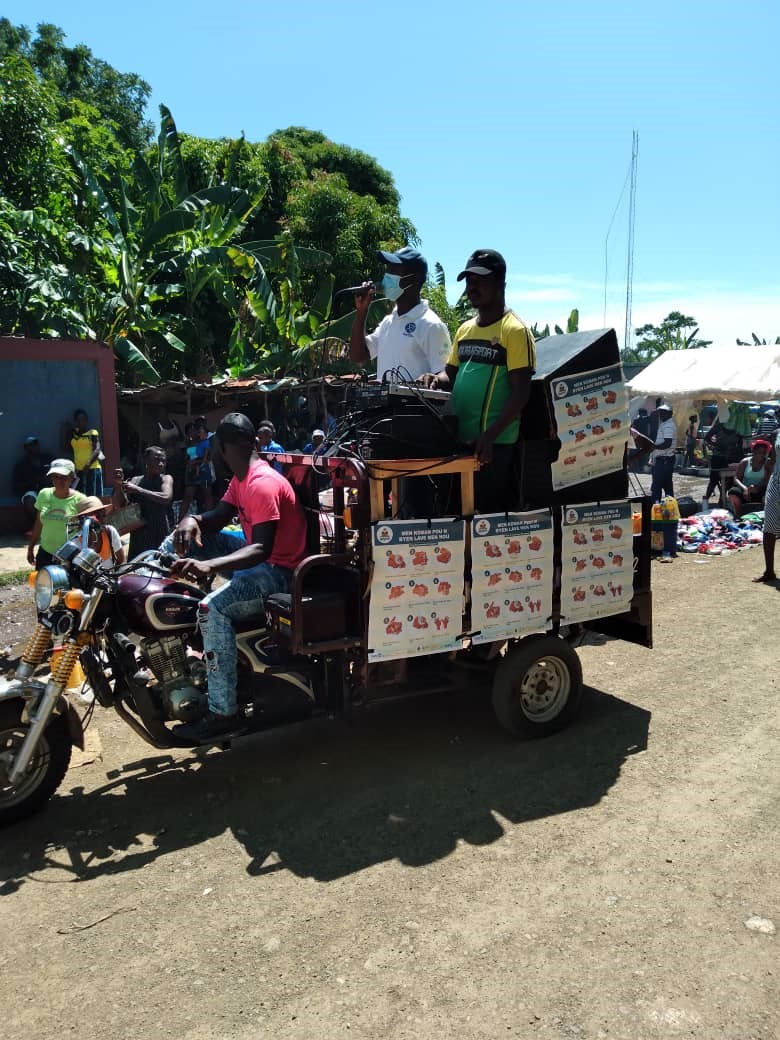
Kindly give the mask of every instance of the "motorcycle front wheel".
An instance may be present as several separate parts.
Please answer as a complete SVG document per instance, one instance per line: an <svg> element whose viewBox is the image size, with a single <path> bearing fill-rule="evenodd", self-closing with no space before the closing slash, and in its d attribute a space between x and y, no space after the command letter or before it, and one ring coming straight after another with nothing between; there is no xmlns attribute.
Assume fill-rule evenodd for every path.
<svg viewBox="0 0 780 1040"><path fill-rule="evenodd" d="M12 785L7 781L12 760L24 740L28 727L22 720L22 703L14 701L0 704L0 826L6 826L32 815L54 794L65 776L70 762L72 745L66 721L61 715L53 715L42 735L25 774Z"/></svg>

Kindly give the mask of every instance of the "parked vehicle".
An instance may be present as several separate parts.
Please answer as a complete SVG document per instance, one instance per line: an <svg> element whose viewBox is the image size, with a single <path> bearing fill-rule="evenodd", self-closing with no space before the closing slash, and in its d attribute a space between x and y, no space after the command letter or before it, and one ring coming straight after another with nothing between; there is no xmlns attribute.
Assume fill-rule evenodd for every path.
<svg viewBox="0 0 780 1040"><path fill-rule="evenodd" d="M291 595L270 597L266 615L238 627L239 699L246 734L320 715L337 717L394 699L445 690L491 688L496 717L504 728L518 737L546 736L569 724L582 700L582 670L573 643L584 626L561 623L559 567L550 617L541 618L536 633L476 647L466 637L454 651L411 653L402 659L374 661L368 636L373 608L369 594L375 565L379 475L357 459L278 456L306 507L312 553L296 568ZM34 593L40 620L23 653L14 681L0 692L0 824L9 824L34 812L57 790L67 770L73 745L84 746L80 717L65 693L74 667L79 661L99 705L113 710L142 740L156 748L193 746L178 736L174 724L195 719L205 710L208 680L195 618L203 590L168 575L171 560L149 552L111 573L99 569L100 559L87 545L92 518L86 518L79 534L64 545L57 555L59 562L37 573ZM634 590L629 610L589 624L649 645L651 637L649 516L641 534L634 536ZM326 551L321 553L318 479L326 470L333 486L333 514ZM476 465L471 458L440 463L439 472L457 472L467 484ZM36 672L54 645L59 651L48 680L36 679ZM441 548L435 568L448 558Z"/></svg>

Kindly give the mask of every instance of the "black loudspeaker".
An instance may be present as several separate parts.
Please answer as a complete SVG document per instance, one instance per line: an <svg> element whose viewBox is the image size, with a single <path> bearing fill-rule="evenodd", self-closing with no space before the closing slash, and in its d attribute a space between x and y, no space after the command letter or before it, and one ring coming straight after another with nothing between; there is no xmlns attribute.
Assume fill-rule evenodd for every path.
<svg viewBox="0 0 780 1040"><path fill-rule="evenodd" d="M557 435L550 385L552 379L575 375L620 364L620 355L616 336L613 328L548 337L536 343L537 367L532 382L530 396L521 418L518 467L520 474L521 501L524 507L531 508L628 498L628 478L625 455L620 470L553 492L551 464L557 460L561 445Z"/></svg>
<svg viewBox="0 0 780 1040"><path fill-rule="evenodd" d="M364 458L383 459L421 459L456 455L462 450L457 441L457 421L455 417L434 414L427 409L419 410L408 407L396 414L380 417L367 417L356 431L356 437Z"/></svg>

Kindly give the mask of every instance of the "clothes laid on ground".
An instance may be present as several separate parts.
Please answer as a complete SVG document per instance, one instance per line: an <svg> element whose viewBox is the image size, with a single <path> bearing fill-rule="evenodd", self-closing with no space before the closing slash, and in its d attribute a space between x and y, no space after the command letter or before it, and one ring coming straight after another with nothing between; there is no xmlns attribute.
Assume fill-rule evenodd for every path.
<svg viewBox="0 0 780 1040"><path fill-rule="evenodd" d="M77 513L86 496L77 491L71 491L67 498L60 498L55 495L55 488L47 487L38 492L35 502L35 508L40 516L41 524L40 547L50 554L55 553L67 540L67 521Z"/></svg>
<svg viewBox="0 0 780 1040"><path fill-rule="evenodd" d="M465 443L473 442L492 425L499 416L511 394L509 371L527 369L534 373L536 364L536 354L533 336L518 316L508 309L499 320L488 326L480 326L475 318L463 323L457 331L447 364L458 368L451 399L452 410L458 419L458 439ZM519 434L519 418L506 427L495 440L495 444L516 444Z"/></svg>
<svg viewBox="0 0 780 1040"><path fill-rule="evenodd" d="M762 543L763 516L761 512L747 514L737 521L729 511L724 509L714 509L707 513L701 513L678 520L678 551L711 555L727 554L734 551Z"/></svg>
<svg viewBox="0 0 780 1040"><path fill-rule="evenodd" d="M400 316L396 307L380 323L374 331L365 337L369 356L377 359L377 377L381 380L385 374L398 369L400 378L410 378L414 380L429 372L437 373L443 369L450 349L450 339L447 327L424 299L418 304Z"/></svg>

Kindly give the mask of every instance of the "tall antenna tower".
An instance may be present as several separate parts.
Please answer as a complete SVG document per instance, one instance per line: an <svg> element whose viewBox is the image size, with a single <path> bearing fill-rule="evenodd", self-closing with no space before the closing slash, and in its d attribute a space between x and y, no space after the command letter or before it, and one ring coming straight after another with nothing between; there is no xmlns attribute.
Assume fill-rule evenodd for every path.
<svg viewBox="0 0 780 1040"><path fill-rule="evenodd" d="M632 153L628 229L627 265L626 270L626 296L625 323L623 347L624 351L630 347L632 328L632 295L634 252L634 240L638 147L639 139L638 132L634 130L632 134Z"/></svg>

